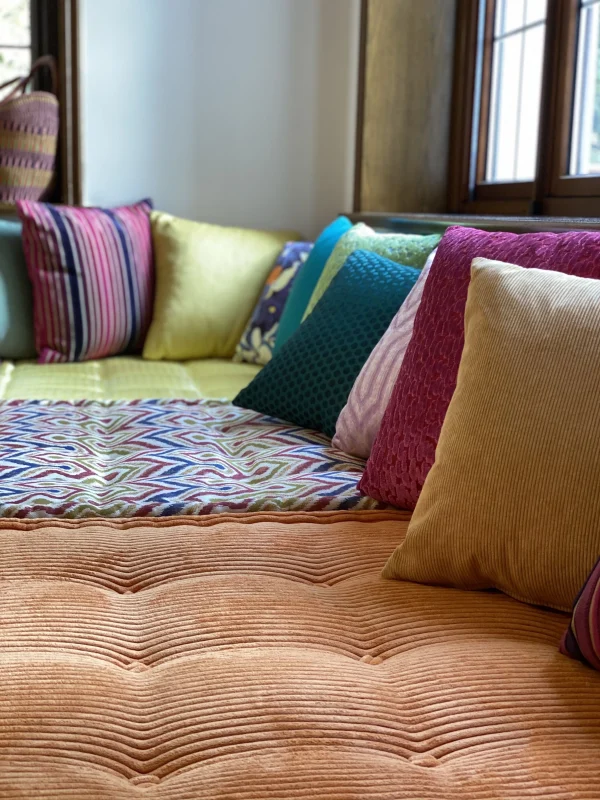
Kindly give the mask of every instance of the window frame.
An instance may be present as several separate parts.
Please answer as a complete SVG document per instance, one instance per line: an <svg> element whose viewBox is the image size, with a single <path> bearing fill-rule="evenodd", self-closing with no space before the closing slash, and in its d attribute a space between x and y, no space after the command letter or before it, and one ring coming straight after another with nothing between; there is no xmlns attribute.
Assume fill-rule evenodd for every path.
<svg viewBox="0 0 600 800"><path fill-rule="evenodd" d="M57 66L59 109L60 116L55 179L46 200L73 205L81 205L81 173L79 107L79 53L78 36L79 0L30 0L31 16L31 56L32 64L39 56L48 54L54 56ZM45 69L35 76L34 88L45 91L52 91L50 76ZM8 209L2 208L2 214L10 213Z"/></svg>
<svg viewBox="0 0 600 800"><path fill-rule="evenodd" d="M568 163L570 152L580 5L579 0L548 0L536 176L533 181L503 183L483 181L486 165L491 87L491 64L496 0L458 0L450 149L449 192L449 209L457 213L513 215L536 215L590 217L600 216L600 176L569 176ZM485 3L485 19L481 19L481 10Z"/></svg>
<svg viewBox="0 0 600 800"><path fill-rule="evenodd" d="M81 181L81 164L79 110L79 0L31 0L32 22L32 59L47 53L53 55L57 61L59 106L60 119L56 174L57 178L50 200L71 205L80 205L82 200ZM48 76L41 74L36 88L49 90Z"/></svg>

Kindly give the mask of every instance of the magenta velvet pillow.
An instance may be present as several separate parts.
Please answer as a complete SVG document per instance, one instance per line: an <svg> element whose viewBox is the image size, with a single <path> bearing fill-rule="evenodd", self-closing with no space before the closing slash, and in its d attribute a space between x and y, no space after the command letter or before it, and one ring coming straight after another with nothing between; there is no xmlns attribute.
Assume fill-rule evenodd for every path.
<svg viewBox="0 0 600 800"><path fill-rule="evenodd" d="M344 452L367 459L380 426L397 378L404 356L412 335L415 317L420 303L429 271L437 250L433 250L411 291L392 321L388 329L375 348L356 380L348 399L337 421L333 445Z"/></svg>
<svg viewBox="0 0 600 800"><path fill-rule="evenodd" d="M582 661L600 672L600 558L587 580L574 605L571 623L563 637L560 648L562 653L571 657Z"/></svg>
<svg viewBox="0 0 600 800"><path fill-rule="evenodd" d="M464 341L464 316L472 258L479 257L506 262L529 268L550 269L582 277L600 278L600 233L585 232L516 234L503 232L488 232L462 227L450 227L443 237L430 271L415 320L413 333L377 437L359 487L362 493L405 509L414 509L426 477L434 461L439 434L455 387Z"/></svg>

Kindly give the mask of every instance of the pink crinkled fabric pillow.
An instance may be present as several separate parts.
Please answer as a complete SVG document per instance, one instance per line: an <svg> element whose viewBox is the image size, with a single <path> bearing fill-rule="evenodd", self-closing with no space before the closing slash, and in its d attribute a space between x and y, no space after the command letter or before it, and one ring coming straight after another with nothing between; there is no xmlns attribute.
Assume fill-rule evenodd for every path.
<svg viewBox="0 0 600 800"><path fill-rule="evenodd" d="M437 249L430 254L417 281L391 323L388 329L375 348L356 379L348 400L337 421L333 445L344 452L364 458L368 458L392 392L413 331L414 320L422 297L425 283Z"/></svg>
<svg viewBox="0 0 600 800"><path fill-rule="evenodd" d="M529 268L549 269L582 277L600 279L600 233L586 232L516 234L504 232L488 232L462 227L450 227L444 235L429 273L415 319L413 333L359 488L363 494L405 509L414 509L426 477L434 461L437 443L448 406L454 391L464 342L464 314L469 283L471 262L476 256L506 262Z"/></svg>

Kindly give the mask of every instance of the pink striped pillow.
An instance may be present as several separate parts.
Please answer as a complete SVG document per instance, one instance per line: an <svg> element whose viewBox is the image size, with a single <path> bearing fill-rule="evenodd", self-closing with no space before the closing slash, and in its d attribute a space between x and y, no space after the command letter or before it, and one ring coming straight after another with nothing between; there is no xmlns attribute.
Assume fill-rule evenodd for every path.
<svg viewBox="0 0 600 800"><path fill-rule="evenodd" d="M35 337L40 363L81 361L140 350L151 320L154 282L154 272L149 214L152 208L151 202L146 200L134 205L112 209L70 207L24 201L16 203L23 226L23 241L28 271L33 285Z"/></svg>
<svg viewBox="0 0 600 800"><path fill-rule="evenodd" d="M415 316L419 306L429 271L437 250L430 254L417 281L391 323L388 329L373 351L356 380L347 402L337 421L333 445L344 452L364 458L368 458L396 381L404 356L412 335Z"/></svg>

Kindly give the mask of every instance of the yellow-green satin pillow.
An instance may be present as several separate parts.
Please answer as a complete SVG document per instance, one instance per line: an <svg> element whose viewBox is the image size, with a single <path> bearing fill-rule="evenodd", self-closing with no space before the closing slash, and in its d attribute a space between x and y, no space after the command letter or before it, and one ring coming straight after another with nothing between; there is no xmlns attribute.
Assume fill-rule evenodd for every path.
<svg viewBox="0 0 600 800"><path fill-rule="evenodd" d="M151 220L156 269L156 292L153 317L143 351L144 358L151 359L187 360L205 358L231 358L271 269L284 243L300 238L296 232L272 232L220 226L181 219L162 212L152 212Z"/></svg>

